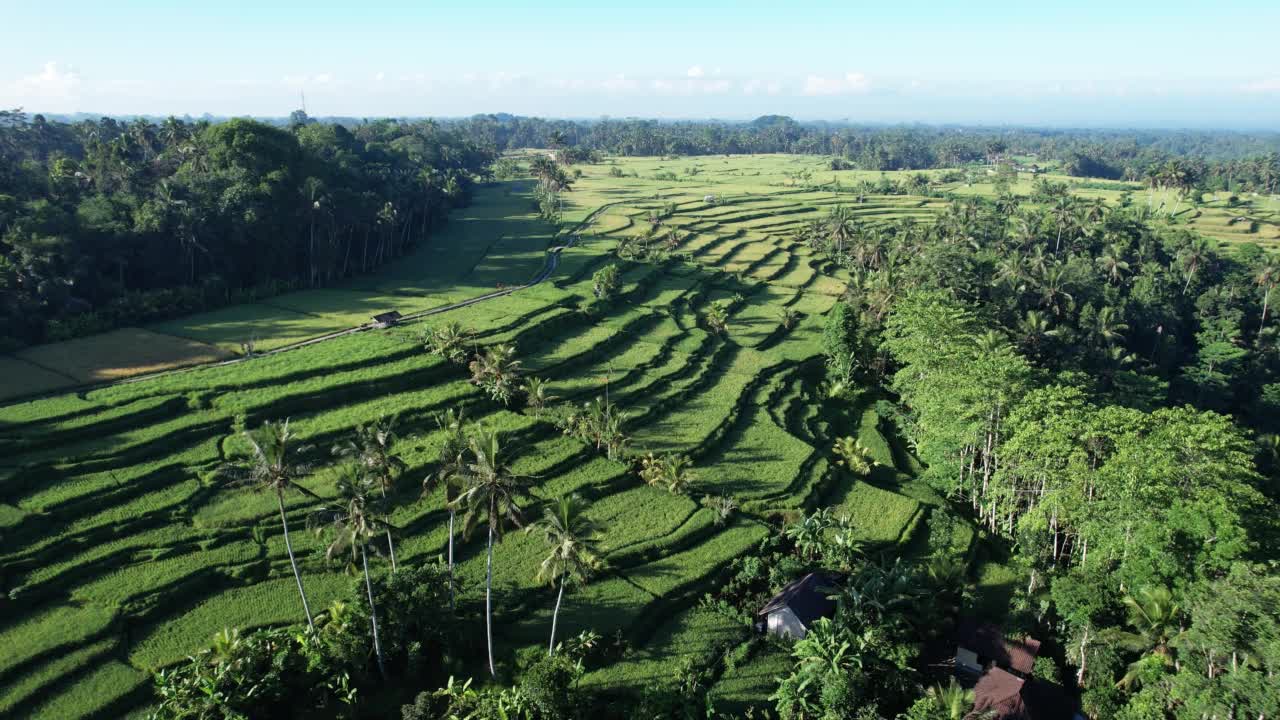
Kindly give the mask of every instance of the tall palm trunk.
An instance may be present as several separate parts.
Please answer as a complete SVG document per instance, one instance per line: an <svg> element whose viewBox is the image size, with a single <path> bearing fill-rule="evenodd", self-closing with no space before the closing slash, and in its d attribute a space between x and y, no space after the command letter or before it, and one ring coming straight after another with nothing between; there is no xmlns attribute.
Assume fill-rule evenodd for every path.
<svg viewBox="0 0 1280 720"><path fill-rule="evenodd" d="M1269 300L1271 292L1270 289L1264 290L1264 301L1262 309L1261 320L1259 331L1260 335L1264 330L1268 312Z"/></svg>
<svg viewBox="0 0 1280 720"><path fill-rule="evenodd" d="M392 572L397 571L397 562L394 548L394 544L389 523L385 530L388 546ZM382 497L385 501L388 496L384 485L381 489Z"/></svg>
<svg viewBox="0 0 1280 720"><path fill-rule="evenodd" d="M489 527L487 559L486 564L486 584L485 603L487 644L489 668L492 676L496 678L496 672L493 654L491 595L493 544L495 532L492 522Z"/></svg>
<svg viewBox="0 0 1280 720"><path fill-rule="evenodd" d="M283 492L277 491L277 497L283 529L285 544L302 602L309 628L314 629L314 624L308 601L303 586L300 574L291 543L283 499Z"/></svg>
<svg viewBox="0 0 1280 720"><path fill-rule="evenodd" d="M560 609L565 587L565 582L563 577L561 577L559 590L557 596L557 600L553 612L553 617L551 629L551 633L548 651L549 656L554 654L555 640L558 617L558 613Z"/></svg>
<svg viewBox="0 0 1280 720"><path fill-rule="evenodd" d="M313 211L310 225L308 261L309 265L309 286L314 287L316 283L317 273L315 259L315 220Z"/></svg>
<svg viewBox="0 0 1280 720"><path fill-rule="evenodd" d="M391 564L391 569L393 573L397 570L397 564L393 541L390 529L386 529L386 534L389 550L389 556Z"/></svg>
<svg viewBox="0 0 1280 720"><path fill-rule="evenodd" d="M455 605L454 561L454 527L455 511L450 508L448 531L449 536L448 543L448 575L450 602L450 610L454 609Z"/></svg>
<svg viewBox="0 0 1280 720"><path fill-rule="evenodd" d="M372 591L367 556L366 546L362 543L361 552L363 569L370 611L371 626L375 653L380 673L385 681L386 675L384 661L379 639L378 622L376 614L376 608Z"/></svg>

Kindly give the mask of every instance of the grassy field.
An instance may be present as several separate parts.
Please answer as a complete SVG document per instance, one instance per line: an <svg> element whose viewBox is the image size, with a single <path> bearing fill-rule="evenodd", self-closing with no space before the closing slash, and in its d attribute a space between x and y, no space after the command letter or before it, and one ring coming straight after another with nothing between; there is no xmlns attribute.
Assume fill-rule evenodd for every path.
<svg viewBox="0 0 1280 720"><path fill-rule="evenodd" d="M650 683L680 654L714 654L745 639L745 630L694 607L696 599L716 586L724 568L776 530L779 519L826 504L838 505L864 529L866 541L890 547L908 541L924 512L921 500L899 493L903 473L870 412L830 423L816 404L822 321L848 278L788 238L790 228L843 199L835 192L794 186L789 175L812 158L701 158L702 171L674 182L652 178L662 171L681 173L691 161L627 160L620 165L640 177L611 178L608 165L588 166L568 197L566 226L597 214L548 282L419 323L345 336L304 348L0 407L0 521L5 611L0 636L22 651L0 660L0 714L40 718L117 717L147 705L150 673L206 645L222 626L250 627L302 620L271 498L225 488L211 472L242 444L239 429L288 416L306 441L324 448L378 415L398 413L407 472L392 520L401 529L396 552L404 564L434 559L447 542L440 496L419 499L419 486L442 441L431 420L433 411L460 407L519 447L516 470L535 478L542 499L579 491L604 527L609 573L566 597L560 619L562 637L582 629L625 634L635 651L583 681L610 687ZM58 379L91 380L112 368L153 367L184 352L224 353L255 332L263 349L357 323L374 310L423 308L528 280L540 267L555 230L530 218L523 185L508 182L485 191L439 242L385 271L331 290L299 293L178 321L150 331L120 331L110 363L96 364L91 338L75 352L40 347L3 362L49 387ZM692 499L643 486L624 462L611 460L519 409L500 409L465 381L465 372L421 351L419 329L452 320L475 329L479 344L508 342L564 403L590 401L604 392L627 414L633 453L677 451L691 456L699 479L693 492L734 495L743 509L724 526ZM542 550L533 537L515 533L500 542L494 562L497 647L505 664L545 642L553 596L533 579ZM612 252L619 237L641 231L649 212L671 202L677 210L667 222L691 229L674 259L654 265L618 261ZM292 537L315 608L344 592L352 580L324 561L321 540L299 531ZM763 652L726 671L715 692L744 705L766 698L778 658ZM852 480L829 462L834 435L853 432L890 466L870 484ZM936 200L881 196L859 206L870 222L909 218L925 223ZM593 304L590 274L612 261L621 264L621 294L605 308ZM472 589L483 585L484 547L478 538L460 546L460 574ZM726 335L707 332L701 316L717 300L732 304ZM332 470L321 469L305 483L322 497L333 492ZM314 504L295 493L287 509L298 526ZM784 326L782 309L796 310L799 322Z"/></svg>

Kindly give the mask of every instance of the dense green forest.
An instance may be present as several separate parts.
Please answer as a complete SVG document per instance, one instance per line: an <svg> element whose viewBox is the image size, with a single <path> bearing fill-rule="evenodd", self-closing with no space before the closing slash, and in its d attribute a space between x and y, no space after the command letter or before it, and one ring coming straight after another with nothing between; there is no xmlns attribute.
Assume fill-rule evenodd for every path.
<svg viewBox="0 0 1280 720"><path fill-rule="evenodd" d="M120 122L110 118L67 124L7 111L0 116L0 344L9 347L168 318L294 288L312 287L375 268L420 243L451 209L467 203L472 185L493 159L492 151L433 123L373 122L349 129L341 125L300 122L286 129L248 120L188 123L172 118L158 125L145 121Z"/></svg>
<svg viewBox="0 0 1280 720"><path fill-rule="evenodd" d="M857 279L850 292L857 308L857 352L862 369L876 382L884 379L894 355L883 343L884 324L900 301L918 287L940 287L955 299L973 305L990 343L1000 340L1048 375L1087 378L1089 387L1123 405L1146 410L1163 405L1187 403L1248 418L1252 424L1273 431L1280 406L1280 353L1273 303L1280 272L1278 258L1250 244L1219 251L1210 241L1176 228L1153 228L1145 205L1113 208L1070 197L1064 186L1046 182L1025 202L1006 195L993 201L972 200L953 203L934 225L862 226L846 212L812 224L800 233L805 243L837 253Z"/></svg>
<svg viewBox="0 0 1280 720"><path fill-rule="evenodd" d="M895 398L882 410L915 446L930 484L966 509L1006 551L1029 585L1015 593L1008 623L1053 642L1083 694L1083 708L1091 717L1267 717L1280 702L1274 679L1280 667L1275 541L1277 498L1280 336L1270 314L1278 262L1255 249L1227 256L1213 251L1197 238L1150 229L1140 208L1118 209L1089 217L1052 210L956 203L936 226L876 230L848 228L839 214L806 230L804 238L840 256L861 280L830 316L833 338L832 367L875 384L886 380Z"/></svg>
<svg viewBox="0 0 1280 720"><path fill-rule="evenodd" d="M867 126L827 123L801 123L784 116L764 116L748 123L643 120L639 119L584 121L553 120L502 115L481 115L466 119L442 121L459 128L477 141L500 150L564 144L587 151L629 156L783 153L830 155L859 169L892 170L954 167L1007 155L1036 157L1025 163L1056 161L1070 175L1116 179L1145 180L1173 159L1204 188L1274 192L1280 179L1280 133L1208 131L1078 130L965 127L898 126Z"/></svg>

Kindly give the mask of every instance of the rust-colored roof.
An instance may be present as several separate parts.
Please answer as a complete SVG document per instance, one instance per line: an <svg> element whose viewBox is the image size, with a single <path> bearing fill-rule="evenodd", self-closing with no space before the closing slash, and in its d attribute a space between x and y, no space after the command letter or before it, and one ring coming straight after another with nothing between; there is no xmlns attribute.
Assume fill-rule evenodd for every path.
<svg viewBox="0 0 1280 720"><path fill-rule="evenodd" d="M1040 641L1025 635L1021 640L1007 640L999 626L988 623L978 623L972 619L965 619L961 624L957 638L960 646L968 649L980 656L994 661L998 666L1026 675L1031 675L1040 647Z"/></svg>
<svg viewBox="0 0 1280 720"><path fill-rule="evenodd" d="M1034 664L1040 648L1040 641L1025 635L1021 640L1005 640L1005 648L1009 658L1009 668L1024 675L1031 675L1034 668Z"/></svg>
<svg viewBox="0 0 1280 720"><path fill-rule="evenodd" d="M973 714L993 712L995 720L1011 720L1027 717L1026 709L1021 696L1024 680L1000 668L992 668L981 677L974 689L975 699Z"/></svg>

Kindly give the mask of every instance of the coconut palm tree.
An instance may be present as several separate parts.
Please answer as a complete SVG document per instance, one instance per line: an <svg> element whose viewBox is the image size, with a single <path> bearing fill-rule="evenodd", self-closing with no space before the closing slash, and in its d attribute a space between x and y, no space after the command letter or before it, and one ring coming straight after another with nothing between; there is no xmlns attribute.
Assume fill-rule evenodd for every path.
<svg viewBox="0 0 1280 720"><path fill-rule="evenodd" d="M1040 305L1051 310L1056 317L1061 317L1074 306L1074 298L1066 289L1072 278L1069 266L1065 263L1057 263L1045 269L1039 280L1038 287L1040 295Z"/></svg>
<svg viewBox="0 0 1280 720"><path fill-rule="evenodd" d="M368 543L386 523L372 510L373 501L372 494L379 483L362 464L350 463L340 466L336 495L339 505L319 511L312 516L311 523L320 534L329 529L335 534L326 551L326 558L331 561L344 552L350 551L352 567L358 559L362 569L369 607L373 643L380 674L385 678L386 672L380 641L376 605L372 589L368 560Z"/></svg>
<svg viewBox="0 0 1280 720"><path fill-rule="evenodd" d="M394 489L395 480L407 468L407 464L392 451L397 438L395 428L397 417L380 417L368 425L357 425L353 438L332 447L332 455L352 459L360 465L379 489L384 505L387 500L389 492ZM392 571L398 569L391 529L388 523L385 528Z"/></svg>
<svg viewBox="0 0 1280 720"><path fill-rule="evenodd" d="M549 388L550 383L544 379L530 376L525 383L525 387L527 407L533 411L535 419L539 418L542 411L558 398L550 393Z"/></svg>
<svg viewBox="0 0 1280 720"><path fill-rule="evenodd" d="M1191 283L1196 273L1212 256L1212 247L1206 238L1195 236L1183 251L1178 254L1179 260L1182 264L1186 273L1186 280L1183 291L1184 296L1188 291Z"/></svg>
<svg viewBox="0 0 1280 720"><path fill-rule="evenodd" d="M250 456L243 460L224 465L219 469L220 474L252 487L257 491L270 491L276 495L286 548L309 627L314 630L314 623L296 559L292 546L284 500L285 492L294 488L312 497L316 497L296 482L311 472L311 465L293 460L301 452L305 452L306 448L291 449L290 445L297 437L292 433L287 419L281 422L266 422L256 431L242 433L251 447Z"/></svg>
<svg viewBox="0 0 1280 720"><path fill-rule="evenodd" d="M1055 253L1060 251L1062 237L1064 230L1071 226L1075 218L1077 200L1071 195L1061 195L1056 200L1050 210L1051 214L1054 218L1057 231L1054 248Z"/></svg>
<svg viewBox="0 0 1280 720"><path fill-rule="evenodd" d="M428 329L423 332L422 340L428 351L456 364L461 364L465 361L467 354L466 346L474 334L457 321L451 321L439 327Z"/></svg>
<svg viewBox="0 0 1280 720"><path fill-rule="evenodd" d="M558 615L567 584L582 585L605 565L593 543L599 534L599 527L584 514L585 504L578 495L567 495L560 498L553 506L544 508L543 517L526 528L526 532L541 535L550 552L538 567L537 580L558 588L553 614L548 654L554 653Z"/></svg>
<svg viewBox="0 0 1280 720"><path fill-rule="evenodd" d="M826 222L826 232L830 242L835 245L837 255L843 255L844 247L857 233L856 221L852 212L846 207L842 205L837 205L830 210Z"/></svg>
<svg viewBox="0 0 1280 720"><path fill-rule="evenodd" d="M1152 663L1169 666L1174 664L1172 647L1183 632L1181 625L1181 608L1174 602L1172 592L1165 586L1148 586L1124 597L1123 601L1128 611L1128 623L1133 632L1115 629L1108 633L1113 641L1125 648L1142 654L1139 660L1130 665L1127 673L1117 684L1123 687L1133 685L1142 669Z"/></svg>
<svg viewBox="0 0 1280 720"><path fill-rule="evenodd" d="M1259 334L1264 330L1269 308L1269 300L1272 293L1280 282L1280 261L1273 254L1264 259L1262 264L1258 269L1254 279L1256 284L1263 290L1263 302Z"/></svg>
<svg viewBox="0 0 1280 720"><path fill-rule="evenodd" d="M1130 264L1124 260L1124 249L1117 244L1110 244L1096 260L1099 267L1112 284L1117 284L1130 269Z"/></svg>
<svg viewBox="0 0 1280 720"><path fill-rule="evenodd" d="M844 465L848 470L856 475L865 476L869 474L876 463L865 446L858 440L850 436L845 436L837 439L833 448L833 453L838 457L838 463Z"/></svg>
<svg viewBox="0 0 1280 720"><path fill-rule="evenodd" d="M505 461L497 433L478 425L470 435L468 444L469 456L460 476L463 490L453 504L466 508L464 519L464 534L468 537L481 522L486 524L488 533L486 571L485 612L489 668L492 676L497 677L493 656L491 591L493 547L495 540L502 535L508 522L519 528L524 520L520 502L531 496L526 479L516 474Z"/></svg>
<svg viewBox="0 0 1280 720"><path fill-rule="evenodd" d="M1059 331L1054 328L1044 313L1038 310L1028 310L1017 326L1017 342L1025 352L1038 357L1048 340L1059 335Z"/></svg>
<svg viewBox="0 0 1280 720"><path fill-rule="evenodd" d="M704 320L708 328L717 335L722 335L727 331L728 317L728 308L721 300L713 303L709 306L704 314Z"/></svg>
<svg viewBox="0 0 1280 720"><path fill-rule="evenodd" d="M451 609L455 603L454 562L454 547L456 506L454 494L458 488L466 466L465 459L468 443L461 411L450 409L435 415L435 421L439 430L444 434L444 442L440 449L435 471L427 476L423 484L423 496L433 493L438 487L444 490L445 506L449 515L447 560Z"/></svg>
<svg viewBox="0 0 1280 720"><path fill-rule="evenodd" d="M1086 330L1094 347L1099 349L1116 344L1123 339L1123 334L1129 330L1129 326L1125 323L1116 308L1111 306L1106 306L1099 310Z"/></svg>
<svg viewBox="0 0 1280 720"><path fill-rule="evenodd" d="M993 285L1006 287L1019 295L1026 290L1028 278L1028 270L1026 258L1019 252L1012 252L996 264L996 272L993 279Z"/></svg>
<svg viewBox="0 0 1280 720"><path fill-rule="evenodd" d="M567 143L565 135L561 130L554 130L549 133L548 140L548 147L554 151L558 151L565 147Z"/></svg>
<svg viewBox="0 0 1280 720"><path fill-rule="evenodd" d="M521 388L520 378L523 373L520 360L515 358L515 346L499 344L488 348L471 361L469 368L472 374L471 382L484 390L493 400L505 405L512 400Z"/></svg>
<svg viewBox="0 0 1280 720"><path fill-rule="evenodd" d="M973 690L964 688L953 677L948 686L937 685L928 689L928 696L934 699L940 707L943 720L962 720L967 716L975 701L975 694Z"/></svg>

